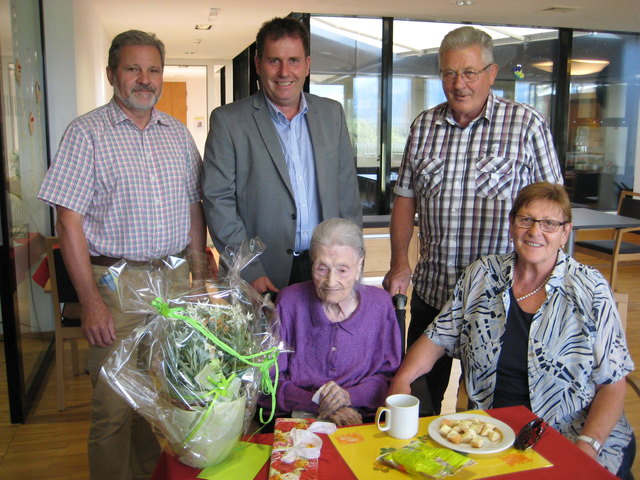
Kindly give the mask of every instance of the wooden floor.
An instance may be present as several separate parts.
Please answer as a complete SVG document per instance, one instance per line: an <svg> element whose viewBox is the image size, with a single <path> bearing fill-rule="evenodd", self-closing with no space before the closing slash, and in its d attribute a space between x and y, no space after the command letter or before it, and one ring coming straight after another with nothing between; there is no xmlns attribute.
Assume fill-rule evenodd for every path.
<svg viewBox="0 0 640 480"><path fill-rule="evenodd" d="M10 425L6 393L5 363L0 363L0 480L33 480L45 478L49 480L84 480L88 478L86 447L91 389L88 375L73 377L70 366L66 364L66 395L67 409L60 413L55 406L55 381L52 368L46 386L33 412L24 425ZM637 367L635 372L640 376L640 263L620 267L618 290L629 293L628 342ZM628 388L625 410L640 440L640 399ZM598 260L584 256L577 256L580 261L594 265L607 275L608 267L597 264ZM635 478L640 480L640 460L636 460L634 467ZM85 349L81 349L81 362L85 357ZM0 351L0 362L4 362L4 352ZM0 343L1 350L5 347Z"/></svg>

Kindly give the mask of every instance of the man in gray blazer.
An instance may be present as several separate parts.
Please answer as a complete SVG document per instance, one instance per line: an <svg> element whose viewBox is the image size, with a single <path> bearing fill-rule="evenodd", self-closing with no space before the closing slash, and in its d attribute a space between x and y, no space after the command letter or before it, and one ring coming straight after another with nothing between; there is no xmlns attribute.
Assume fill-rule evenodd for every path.
<svg viewBox="0 0 640 480"><path fill-rule="evenodd" d="M266 252L242 271L243 278L254 286L259 292L276 291L284 286L311 278L311 262L308 255L309 243L315 226L324 220L335 217L347 218L359 224L363 223L355 169L355 160L342 106L335 101L301 92L310 68L309 34L303 23L291 18L275 18L263 25L257 35L255 65L261 81L261 90L252 96L215 109L211 114L210 129L205 147L203 190L206 220L216 248L220 251L257 236L266 244Z"/></svg>

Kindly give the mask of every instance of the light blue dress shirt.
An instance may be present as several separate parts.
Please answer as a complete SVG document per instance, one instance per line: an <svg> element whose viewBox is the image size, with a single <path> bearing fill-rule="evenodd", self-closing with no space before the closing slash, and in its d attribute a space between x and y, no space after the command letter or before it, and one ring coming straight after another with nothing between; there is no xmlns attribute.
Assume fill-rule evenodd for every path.
<svg viewBox="0 0 640 480"><path fill-rule="evenodd" d="M316 178L314 152L306 118L308 108L305 97L301 93L300 111L290 120L266 97L272 120L277 132L283 151L288 169L296 206L296 235L294 248L297 252L308 250L314 229L320 222L320 212Z"/></svg>

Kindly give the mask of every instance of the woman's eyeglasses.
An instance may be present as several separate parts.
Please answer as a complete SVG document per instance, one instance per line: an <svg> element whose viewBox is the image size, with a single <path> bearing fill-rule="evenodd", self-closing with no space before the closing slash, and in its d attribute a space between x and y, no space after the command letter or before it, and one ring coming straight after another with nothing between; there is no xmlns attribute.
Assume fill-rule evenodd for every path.
<svg viewBox="0 0 640 480"><path fill-rule="evenodd" d="M560 222L555 220L541 219L535 219L529 216L515 215L515 223L518 227L526 229L530 229L535 222L539 223L540 229L544 232L549 233L553 233L557 232L560 227L568 223L569 222Z"/></svg>
<svg viewBox="0 0 640 480"><path fill-rule="evenodd" d="M521 450L525 450L534 446L538 442L548 426L542 419L539 418L524 425L518 433L514 442L514 448Z"/></svg>

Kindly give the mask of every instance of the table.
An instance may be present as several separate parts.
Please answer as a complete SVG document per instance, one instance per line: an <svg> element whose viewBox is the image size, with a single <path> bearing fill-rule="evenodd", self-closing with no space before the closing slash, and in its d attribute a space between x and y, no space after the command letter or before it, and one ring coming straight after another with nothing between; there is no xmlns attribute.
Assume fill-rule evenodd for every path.
<svg viewBox="0 0 640 480"><path fill-rule="evenodd" d="M573 257L576 231L586 229L617 229L633 227L640 227L640 219L584 208L572 208L573 228L570 234L567 244L567 254Z"/></svg>
<svg viewBox="0 0 640 480"><path fill-rule="evenodd" d="M551 467L491 477L501 480L553 480L575 478L582 480L613 480L617 478L584 453L554 429L548 428L546 432L534 449L552 463ZM318 480L357 480L327 436L322 434L323 440L322 454L320 458ZM151 480L196 480L199 470L180 464L176 458L166 453L162 453ZM517 432L522 426L536 417L531 411L522 406L486 410L488 414L506 423ZM258 434L251 440L257 443L270 444L272 440L272 434ZM268 461L257 475L254 480L266 480L268 476Z"/></svg>

